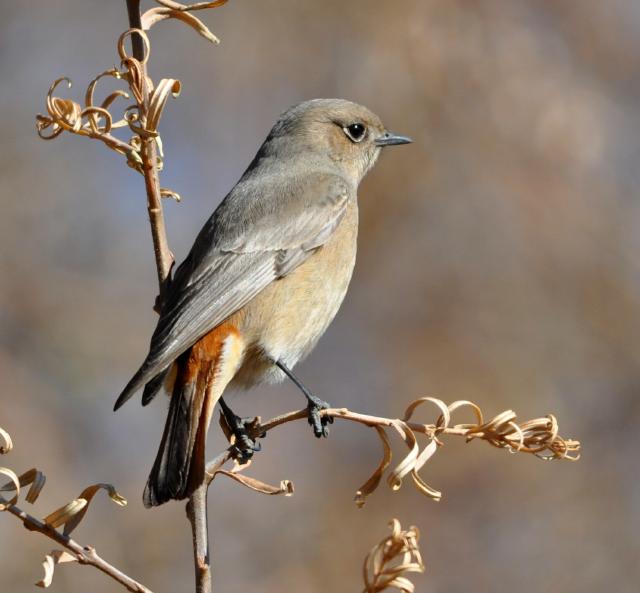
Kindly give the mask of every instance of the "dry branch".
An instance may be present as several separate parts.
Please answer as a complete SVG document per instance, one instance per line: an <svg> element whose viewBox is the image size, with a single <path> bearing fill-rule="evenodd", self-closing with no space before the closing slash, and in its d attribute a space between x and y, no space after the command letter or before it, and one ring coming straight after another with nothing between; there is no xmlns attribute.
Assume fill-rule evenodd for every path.
<svg viewBox="0 0 640 593"><path fill-rule="evenodd" d="M378 466L367 481L356 492L355 499L357 506L363 506L367 497L376 490L392 461L392 452L387 430L397 434L407 447L409 451L387 476L387 484L394 491L399 490L405 478L409 476L419 491L434 500L440 500L442 494L427 484L419 474L420 470L444 443L439 437L450 436L463 437L466 441L481 440L514 453L529 453L543 460L579 460L580 444L577 440L561 438L557 421L553 414L520 423L516 423L516 414L510 409L486 421L479 406L471 401L459 400L447 406L442 400L430 397L423 397L412 402L407 408L402 418L387 418L353 412L345 408L332 408L321 411L322 416L359 423L375 429L383 447L383 456ZM308 413L306 408L279 416L262 423L259 417L246 426L249 436L255 440L277 427L294 421L307 419ZM221 469L226 462L233 459L235 449L230 431L226 430L231 446L206 466L209 482L218 474L229 474ZM277 489L279 493L290 493L292 486L282 487L287 481L281 482L280 488L252 480L252 485L238 479L239 472L247 468L250 464L240 465L236 463L232 471L236 480L251 488L265 493ZM414 413L422 404L430 404L436 407L440 414L434 423L420 423L413 420ZM477 422L452 424L452 414L465 408L472 410ZM426 443L421 450L418 435L426 438Z"/></svg>
<svg viewBox="0 0 640 593"><path fill-rule="evenodd" d="M109 484L96 484L85 488L77 498L50 513L43 519L38 519L17 506L22 487L31 486L25 497L26 502L35 503L45 483L45 475L34 468L18 476L10 468L0 467L0 473L9 478L9 482L0 486L0 492L14 492L9 500L0 496L0 512L4 511L20 519L27 530L41 533L69 551L54 550L46 556L43 565L45 576L35 584L42 587L47 587L51 584L55 565L67 562L76 562L94 567L106 574L133 593L152 593L148 588L133 579L100 557L93 546L83 546L69 536L83 519L95 494L101 490L105 490L113 501L120 506L126 506L126 500ZM8 453L12 448L12 442L7 432L0 428L0 432L5 444L0 447L0 454ZM63 527L63 532L58 531L58 527Z"/></svg>

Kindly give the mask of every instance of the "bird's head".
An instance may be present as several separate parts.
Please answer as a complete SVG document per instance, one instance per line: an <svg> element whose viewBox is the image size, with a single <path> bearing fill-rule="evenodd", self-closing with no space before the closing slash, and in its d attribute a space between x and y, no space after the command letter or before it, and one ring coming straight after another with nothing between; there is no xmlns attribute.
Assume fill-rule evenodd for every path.
<svg viewBox="0 0 640 593"><path fill-rule="evenodd" d="M387 130L378 116L363 106L346 100L336 99L315 99L293 106L282 114L268 138L288 152L293 151L300 155L305 154L310 158L324 159L328 158L341 168L348 176L358 183L376 161L383 147L411 143L411 138L394 134Z"/></svg>

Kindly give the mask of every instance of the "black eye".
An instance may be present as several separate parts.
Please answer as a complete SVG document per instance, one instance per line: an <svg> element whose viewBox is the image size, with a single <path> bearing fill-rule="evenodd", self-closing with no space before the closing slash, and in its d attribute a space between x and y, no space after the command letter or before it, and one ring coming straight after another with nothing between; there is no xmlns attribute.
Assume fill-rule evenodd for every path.
<svg viewBox="0 0 640 593"><path fill-rule="evenodd" d="M364 137L366 133L366 127L361 123L354 123L344 128L344 129L349 138L355 142L360 142Z"/></svg>

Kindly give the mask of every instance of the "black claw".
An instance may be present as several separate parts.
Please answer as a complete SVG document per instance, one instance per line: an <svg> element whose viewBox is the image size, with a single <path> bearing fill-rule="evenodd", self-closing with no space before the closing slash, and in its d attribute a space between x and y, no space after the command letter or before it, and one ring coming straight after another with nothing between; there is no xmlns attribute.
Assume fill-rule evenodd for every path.
<svg viewBox="0 0 640 593"><path fill-rule="evenodd" d="M328 437L329 433L329 430L327 425L333 422L333 417L321 416L319 411L332 407L328 403L314 396L308 396L308 423L312 426L314 434L317 438Z"/></svg>
<svg viewBox="0 0 640 593"><path fill-rule="evenodd" d="M251 425L255 422L255 418L243 418L238 416L231 410L222 398L220 403L226 423L232 433L235 437L235 441L231 451L234 458L243 463L250 460L255 452L259 452L262 448L260 443L250 437L247 430L247 426ZM265 432L260 436L266 436Z"/></svg>

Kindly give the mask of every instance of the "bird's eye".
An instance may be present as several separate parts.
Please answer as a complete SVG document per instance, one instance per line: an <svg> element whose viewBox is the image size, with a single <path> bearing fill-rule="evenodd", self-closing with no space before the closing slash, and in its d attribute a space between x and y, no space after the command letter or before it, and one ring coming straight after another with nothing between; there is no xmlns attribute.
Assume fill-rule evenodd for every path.
<svg viewBox="0 0 640 593"><path fill-rule="evenodd" d="M355 142L359 142L365 137L366 131L366 127L361 123L354 123L344 128L345 132L350 139Z"/></svg>

